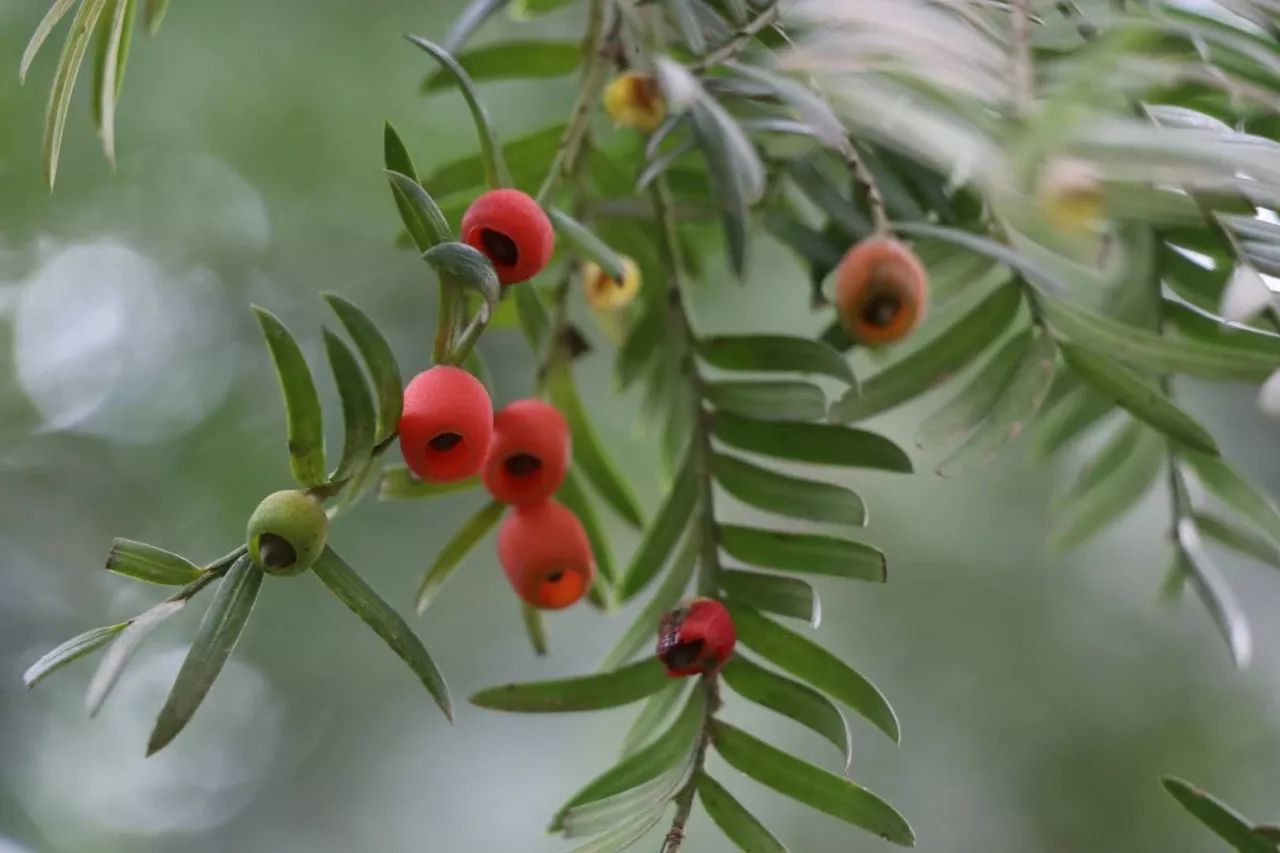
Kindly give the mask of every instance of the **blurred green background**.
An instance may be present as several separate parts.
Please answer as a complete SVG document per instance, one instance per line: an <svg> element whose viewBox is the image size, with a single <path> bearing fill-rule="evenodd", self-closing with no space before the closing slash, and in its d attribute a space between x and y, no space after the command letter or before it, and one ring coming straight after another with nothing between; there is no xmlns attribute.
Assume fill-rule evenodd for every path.
<svg viewBox="0 0 1280 853"><path fill-rule="evenodd" d="M55 195L40 181L40 123L60 32L20 88L17 58L46 5L42 0L8 0L0 10L0 162L0 851L130 851L553 851L572 846L544 834L547 818L570 793L611 762L632 712L526 718L471 709L464 697L493 683L589 672L628 621L583 607L552 616L553 656L533 656L489 543L480 548L417 627L437 657L462 708L451 728L402 665L310 578L269 582L243 643L192 725L168 751L144 761L145 738L202 607L166 625L144 648L97 720L86 719L82 696L93 665L83 661L27 694L19 675L36 656L71 634L132 615L161 596L100 570L113 534L146 540L206 561L233 546L259 497L288 483L279 396L246 303L276 310L319 358L322 289L343 292L383 323L407 372L425 365L434 317L434 283L425 266L391 244L397 220L380 167L382 120L395 121L423 168L471 152L474 135L457 94L418 95L428 60L397 37L406 30L439 37L460 3L417 0L244 0L175 4L158 39L136 42L120 114L120 169L111 176L95 144L82 82ZM856 719L853 778L885 796L911 819L924 852L1214 851L1216 842L1158 789L1158 775L1173 771L1211 789L1257 820L1280 817L1279 582L1264 570L1221 557L1255 624L1258 652L1252 670L1235 672L1197 601L1160 602L1156 593L1167 565L1165 495L1152 494L1139 513L1069 560L1052 559L1042 548L1053 494L1075 466L1037 463L1021 447L984 474L960 481L862 474L854 483L873 509L867 537L891 554L889 585L822 584L826 616L818 636L882 687L903 719L901 748ZM481 501L472 495L429 503L363 504L336 528L334 543L386 595L406 610L417 579L444 539ZM725 283L697 295L703 328L815 330L802 273L778 247L760 242L745 292ZM578 368L585 398L649 506L661 492L655 436L644 430L636 399L613 392L608 358L598 352ZM773 794L713 759L712 770L796 851L881 851L889 845ZM1280 493L1276 432L1256 415L1246 390L1188 388L1192 404L1253 476ZM509 135L543 126L566 113L573 91L570 81L485 87L500 129ZM727 716L806 758L834 767L830 746L786 720L730 699ZM502 329L482 341L502 401L527 392L532 382L523 338ZM685 850L706 853L731 849L698 811ZM909 446L921 406L875 425ZM576 9L531 24L534 33L577 32ZM483 32L485 41L518 29L504 19ZM618 551L627 553L635 537L617 525Z"/></svg>

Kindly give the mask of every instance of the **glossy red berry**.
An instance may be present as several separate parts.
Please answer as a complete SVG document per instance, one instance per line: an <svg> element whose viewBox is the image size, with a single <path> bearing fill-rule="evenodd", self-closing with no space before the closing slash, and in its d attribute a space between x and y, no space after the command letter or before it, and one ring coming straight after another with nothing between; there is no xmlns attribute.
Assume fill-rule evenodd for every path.
<svg viewBox="0 0 1280 853"><path fill-rule="evenodd" d="M729 612L721 602L700 596L685 602L663 616L660 623L656 653L671 678L718 671L731 656L736 642L736 632Z"/></svg>
<svg viewBox="0 0 1280 853"><path fill-rule="evenodd" d="M483 483L495 500L518 505L533 504L551 497L563 482L570 460L570 440L567 422L555 407L535 398L512 402L495 415L493 438L483 471Z"/></svg>
<svg viewBox="0 0 1280 853"><path fill-rule="evenodd" d="M911 249L896 240L882 237L872 237L859 242L846 254L838 268L835 298L839 321L850 336L866 346L882 345L902 339L915 329L924 317L928 298L928 281L925 269Z"/></svg>
<svg viewBox="0 0 1280 853"><path fill-rule="evenodd" d="M501 283L507 285L522 282L535 276L548 264L554 250L555 236L550 220L536 201L525 193L512 189L500 189L487 192L474 201L463 216L460 230L464 242L486 255L493 264Z"/></svg>
<svg viewBox="0 0 1280 853"><path fill-rule="evenodd" d="M503 520L498 532L498 556L509 580L520 599L540 609L560 609L572 605L586 593L594 580L595 566L588 538L578 518L567 508L551 499L528 506L515 507Z"/></svg>
<svg viewBox="0 0 1280 853"><path fill-rule="evenodd" d="M453 366L435 366L417 375L405 389L403 411L399 424L399 440L406 465L420 479L432 482L450 482L476 475L480 471L491 443L493 420L491 399L483 384L468 372Z"/></svg>

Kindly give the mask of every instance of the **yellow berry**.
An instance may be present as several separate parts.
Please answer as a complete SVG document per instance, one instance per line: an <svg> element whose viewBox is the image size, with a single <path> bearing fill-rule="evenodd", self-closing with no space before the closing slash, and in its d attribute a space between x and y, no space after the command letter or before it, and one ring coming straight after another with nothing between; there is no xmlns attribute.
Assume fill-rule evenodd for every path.
<svg viewBox="0 0 1280 853"><path fill-rule="evenodd" d="M1051 223L1067 234L1081 234L1090 232L1106 216L1106 199L1098 172L1092 164L1082 160L1071 158L1060 158L1047 163L1041 175L1037 191L1039 207Z"/></svg>
<svg viewBox="0 0 1280 853"><path fill-rule="evenodd" d="M613 79L605 90L603 99L606 111L618 124L645 132L651 132L661 124L665 117L665 101L657 81L651 76L629 71Z"/></svg>
<svg viewBox="0 0 1280 853"><path fill-rule="evenodd" d="M582 275L586 301L591 308L600 312L612 312L620 310L632 302L640 288L642 280L639 268L633 259L624 256L623 261L624 276L621 281L612 278L599 266L593 262L586 262L583 266Z"/></svg>

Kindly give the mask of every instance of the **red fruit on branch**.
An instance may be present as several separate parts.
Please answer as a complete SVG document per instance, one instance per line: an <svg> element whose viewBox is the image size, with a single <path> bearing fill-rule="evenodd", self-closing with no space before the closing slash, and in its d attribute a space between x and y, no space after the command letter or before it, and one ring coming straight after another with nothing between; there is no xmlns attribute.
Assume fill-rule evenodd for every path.
<svg viewBox="0 0 1280 853"><path fill-rule="evenodd" d="M528 505L550 498L563 482L570 461L570 440L567 422L557 409L549 404L537 399L525 399L511 403L498 412L494 419L493 439L482 474L485 487L496 500L517 505Z"/></svg>
<svg viewBox="0 0 1280 853"><path fill-rule="evenodd" d="M542 609L560 609L572 605L586 593L594 580L595 565L588 538L578 518L569 509L554 501L548 500L528 506L516 507L503 520L498 533L498 555L509 581L519 597L530 605Z"/></svg>
<svg viewBox="0 0 1280 853"><path fill-rule="evenodd" d="M486 255L493 264L501 283L507 285L522 282L535 276L547 265L553 253L555 242L554 229L547 215L532 197L513 188L488 191L473 202L462 217L460 231L464 242Z"/></svg>
<svg viewBox="0 0 1280 853"><path fill-rule="evenodd" d="M925 315L928 297L928 278L924 267L909 247L891 238L871 237L858 243L845 255L838 269L835 299L839 321L849 335L864 345L875 346L901 340L916 328Z"/></svg>
<svg viewBox="0 0 1280 853"><path fill-rule="evenodd" d="M656 653L670 677L681 677L718 671L731 657L736 641L736 631L729 613L723 604L715 599L700 597L689 600L663 616L660 622Z"/></svg>
<svg viewBox="0 0 1280 853"><path fill-rule="evenodd" d="M417 375L405 389L403 411L399 424L399 439L405 463L418 478L432 482L450 482L476 475L480 470L491 443L493 424L492 404L488 392L480 381L464 370L450 366L435 366Z"/></svg>

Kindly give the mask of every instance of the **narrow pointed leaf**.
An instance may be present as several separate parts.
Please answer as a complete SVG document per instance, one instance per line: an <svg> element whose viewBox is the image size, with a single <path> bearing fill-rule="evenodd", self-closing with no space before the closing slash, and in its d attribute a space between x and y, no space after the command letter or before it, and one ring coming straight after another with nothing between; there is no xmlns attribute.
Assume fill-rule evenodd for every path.
<svg viewBox="0 0 1280 853"><path fill-rule="evenodd" d="M521 606L522 621L531 646L536 655L544 656L549 653L549 639L546 629L542 611L522 601Z"/></svg>
<svg viewBox="0 0 1280 853"><path fill-rule="evenodd" d="M72 21L57 67L51 89L45 117L43 145L44 157L44 173L46 184L51 190L55 183L59 159L71 100L77 78L87 50L89 41L108 0L83 0Z"/></svg>
<svg viewBox="0 0 1280 853"><path fill-rule="evenodd" d="M735 335L704 338L697 343L697 350L700 357L708 363L723 370L761 372L789 372L827 375L851 385L855 382L854 374L845 359L836 351L824 343L805 338L777 335Z"/></svg>
<svg viewBox="0 0 1280 853"><path fill-rule="evenodd" d="M95 716L111 690L145 638L162 623L182 610L186 603L185 599L162 602L130 621L129 625L114 641L103 658L90 683L87 693L86 706L90 716Z"/></svg>
<svg viewBox="0 0 1280 853"><path fill-rule="evenodd" d="M677 706L682 706L689 680L670 679L666 687L653 694L646 700L625 736L621 750L621 756L625 758L650 743L651 736L666 723Z"/></svg>
<svg viewBox="0 0 1280 853"><path fill-rule="evenodd" d="M882 552L866 544L824 535L766 530L734 525L720 525L718 529L720 547L733 557L753 565L795 572L831 575L844 578L880 582L887 580L886 560Z"/></svg>
<svg viewBox="0 0 1280 853"><path fill-rule="evenodd" d="M815 162L820 158L809 157L795 160L788 164L787 173L809 200L834 224L842 231L849 241L869 235L873 225L856 205L841 190L840 184L831 180Z"/></svg>
<svg viewBox="0 0 1280 853"><path fill-rule="evenodd" d="M865 678L816 643L779 625L751 608L731 603L730 608L740 641L763 658L855 710L896 742L900 741L900 727L895 713L883 695Z"/></svg>
<svg viewBox="0 0 1280 853"><path fill-rule="evenodd" d="M504 160L509 164L518 184L533 183L540 179L549 166L557 150L566 126L560 123L533 132L509 142L502 148ZM456 196L479 187L485 182L484 158L480 153L443 164L421 181L438 197L453 200ZM463 203L469 203L476 193L468 193Z"/></svg>
<svg viewBox="0 0 1280 853"><path fill-rule="evenodd" d="M691 747L687 758L656 777L626 791L566 810L560 821L561 832L567 838L578 838L606 832L665 807L691 776L694 751ZM611 853L617 848L606 848Z"/></svg>
<svg viewBox="0 0 1280 853"><path fill-rule="evenodd" d="M604 585L611 588L617 584L618 575L613 556L611 541L596 510L594 503L574 470L570 468L557 494L557 499L577 515L582 524L590 542L600 578Z"/></svg>
<svg viewBox="0 0 1280 853"><path fill-rule="evenodd" d="M660 690L669 681L662 666L654 657L609 672L560 680L505 685L480 691L471 697L471 702L477 706L494 710L530 713L586 711L615 707L634 702Z"/></svg>
<svg viewBox="0 0 1280 853"><path fill-rule="evenodd" d="M1046 297L1041 302L1045 316L1055 332L1098 357L1106 356L1152 374L1180 373L1205 379L1248 382L1262 381L1280 365L1280 356L1224 344L1162 336L1088 311L1060 300Z"/></svg>
<svg viewBox="0 0 1280 853"><path fill-rule="evenodd" d="M715 481L736 498L751 506L781 515L815 521L859 526L866 523L866 508L860 497L846 488L827 483L780 474L725 454L716 454L712 460L712 470Z"/></svg>
<svg viewBox="0 0 1280 853"><path fill-rule="evenodd" d="M536 349L545 338L548 332L550 321L545 308L535 289L530 287L515 288L515 295L517 314L521 327L531 346Z"/></svg>
<svg viewBox="0 0 1280 853"><path fill-rule="evenodd" d="M1116 444L1109 444L1098 456L1098 461L1081 476L1081 483L1092 480L1094 485L1075 488L1058 510L1049 540L1050 548L1061 553L1081 544L1120 519L1137 504L1153 485L1165 460L1166 446L1151 430L1140 429L1127 453L1121 457ZM1109 465L1100 461L1106 458L1116 458L1115 463ZM1125 436L1121 435L1112 441L1123 441Z"/></svg>
<svg viewBox="0 0 1280 853"><path fill-rule="evenodd" d="M678 603L691 579L698 560L700 539L696 529L691 529L686 535L685 542L653 596L602 661L599 669L607 671L614 669L630 660L640 649L655 642L661 617Z"/></svg>
<svg viewBox="0 0 1280 853"><path fill-rule="evenodd" d="M722 412L715 414L712 424L714 436L726 444L739 449L793 461L910 473L912 466L907 454L890 440L875 433L837 425L763 421L744 418Z"/></svg>
<svg viewBox="0 0 1280 853"><path fill-rule="evenodd" d="M136 6L136 0L113 0L110 18L104 15L102 20L106 25L100 33L94 72L94 95L93 102L95 121L99 128L105 154L109 163L115 167L115 116L117 102L122 86L132 39L132 27Z"/></svg>
<svg viewBox="0 0 1280 853"><path fill-rule="evenodd" d="M734 798L721 784L705 773L700 772L697 779L697 790L699 799L708 814L725 835L744 853L788 853L786 847L752 814Z"/></svg>
<svg viewBox="0 0 1280 853"><path fill-rule="evenodd" d="M23 682L26 687L31 688L57 670L93 652L110 642L129 626L129 622L122 622L113 625L98 627L82 633L64 642L44 655L23 672Z"/></svg>
<svg viewBox="0 0 1280 853"><path fill-rule="evenodd" d="M420 615L430 605L445 583L461 565L467 556L476 546L497 524L507 506L496 501L490 501L465 522L459 528L441 550L425 574L415 597L415 610Z"/></svg>
<svg viewBox="0 0 1280 853"><path fill-rule="evenodd" d="M416 181L396 171L388 171L387 175L398 201L404 204L400 207L402 219L411 238L422 253L436 246L450 241L453 235L444 214L430 194Z"/></svg>
<svg viewBox="0 0 1280 853"><path fill-rule="evenodd" d="M443 48L450 53L456 54L468 41L473 34L493 15L509 4L509 0L471 0L454 21L442 42Z"/></svg>
<svg viewBox="0 0 1280 853"><path fill-rule="evenodd" d="M592 261L599 265L608 276L617 281L623 280L625 273L622 257L586 226L561 210L551 209L548 213L557 233L580 258Z"/></svg>
<svg viewBox="0 0 1280 853"><path fill-rule="evenodd" d="M323 419L320 401L310 370L299 346L293 336L279 319L267 310L254 306L254 310L276 369L285 404L290 468L295 479L306 488L325 483L325 453L323 439Z"/></svg>
<svg viewBox="0 0 1280 853"><path fill-rule="evenodd" d="M251 613L263 580L263 572L246 556L240 556L220 582L214 598L201 621L186 657L156 722L147 746L147 756L151 755L168 745L185 727L207 695L242 633Z"/></svg>
<svg viewBox="0 0 1280 853"><path fill-rule="evenodd" d="M566 365L549 372L547 379L548 390L553 402L568 421L572 437L575 463L604 499L625 521L638 528L644 527L643 513L632 490L608 454L579 397L571 372Z"/></svg>
<svg viewBox="0 0 1280 853"><path fill-rule="evenodd" d="M372 380L377 399L375 443L381 444L395 434L403 407L403 383L398 365L389 342L365 312L349 301L334 293L321 293L338 318L356 346Z"/></svg>
<svg viewBox="0 0 1280 853"><path fill-rule="evenodd" d="M763 186L763 165L754 147L740 126L718 103L703 94L694 103L690 112L693 122L694 135L703 153L711 184L713 197L718 205L727 246L730 268L741 278L746 270L750 232L750 206L759 199Z"/></svg>
<svg viewBox="0 0 1280 853"><path fill-rule="evenodd" d="M24 82L32 63L54 28L76 4L77 0L54 0L47 12L38 25L26 47L20 61L19 72L20 81Z"/></svg>
<svg viewBox="0 0 1280 853"><path fill-rule="evenodd" d="M1027 330L1006 341L972 380L948 403L925 420L917 432L917 444L924 449L949 446L964 440L990 415L1028 352L1032 339L1031 331Z"/></svg>
<svg viewBox="0 0 1280 853"><path fill-rule="evenodd" d="M638 319L633 325L626 339L618 350L615 360L615 373L620 388L627 389L654 360L664 356L661 346L668 329L669 309L665 302L655 300L645 305Z"/></svg>
<svg viewBox="0 0 1280 853"><path fill-rule="evenodd" d="M1232 323L1212 314L1166 298L1162 305L1163 317L1183 334L1194 339L1219 346L1280 359L1280 334L1269 332L1239 323Z"/></svg>
<svg viewBox="0 0 1280 853"><path fill-rule="evenodd" d="M904 817L877 795L845 778L808 764L722 721L713 720L711 724L712 740L717 752L734 768L782 794L903 846L913 846L914 833Z"/></svg>
<svg viewBox="0 0 1280 853"><path fill-rule="evenodd" d="M743 605L762 611L806 620L812 628L817 628L821 620L821 603L812 585L802 579L759 572L729 569L722 569L718 574L722 590L726 593L732 603Z"/></svg>
<svg viewBox="0 0 1280 853"><path fill-rule="evenodd" d="M686 452L686 456L675 476L665 498L655 513L622 577L619 593L623 601L628 600L640 591L658 574L672 552L682 533L690 526L698 501L698 491L695 478L693 452Z"/></svg>
<svg viewBox="0 0 1280 853"><path fill-rule="evenodd" d="M364 375L353 352L341 339L325 328L323 334L326 351L339 393L342 407L345 433L342 457L330 478L331 482L342 482L353 476L369 458L375 443L375 413L374 402Z"/></svg>
<svg viewBox="0 0 1280 853"><path fill-rule="evenodd" d="M1083 386L1075 389L1059 403L1040 415L1037 427L1037 450L1041 457L1048 457L1069 444L1116 409L1114 401L1089 387ZM1068 371L1060 371L1059 376L1074 376Z"/></svg>
<svg viewBox="0 0 1280 853"><path fill-rule="evenodd" d="M614 828L569 851L569 853L621 853L640 841L662 819L663 807L650 812L641 814L628 820Z"/></svg>
<svg viewBox="0 0 1280 853"><path fill-rule="evenodd" d="M423 257L441 276L481 295L491 315L501 295L501 285L496 271L488 257L470 245L458 242L445 242L434 246L424 252Z"/></svg>
<svg viewBox="0 0 1280 853"><path fill-rule="evenodd" d="M1214 515L1198 512L1193 517L1200 532L1203 536L1237 552L1276 568L1280 568L1280 549L1276 548L1270 541Z"/></svg>
<svg viewBox="0 0 1280 853"><path fill-rule="evenodd" d="M453 711L449 691L443 676L423 644L403 618L372 589L332 548L326 547L311 569L337 598L365 622L409 667L424 686L449 720L453 721Z"/></svg>
<svg viewBox="0 0 1280 853"><path fill-rule="evenodd" d="M1181 564L1227 645L1232 658L1238 668L1246 668L1251 660L1252 650L1251 634L1247 620L1234 594L1204 549L1198 528L1192 518L1182 517L1175 528L1180 551Z"/></svg>
<svg viewBox="0 0 1280 853"><path fill-rule="evenodd" d="M1247 481L1231 465L1221 458L1188 452L1180 456L1188 464L1208 491L1225 504L1247 519L1275 545L1280 548L1280 508L1270 496Z"/></svg>
<svg viewBox="0 0 1280 853"><path fill-rule="evenodd" d="M854 422L893 408L918 396L956 373L1001 335L1014 319L1023 299L1017 287L1007 284L999 287L977 305L924 345L862 382L859 388L851 389L831 407L831 418L841 422Z"/></svg>
<svg viewBox="0 0 1280 853"><path fill-rule="evenodd" d="M144 25L149 36L154 36L159 31L170 5L170 0L145 0L144 13Z"/></svg>
<svg viewBox="0 0 1280 853"><path fill-rule="evenodd" d="M491 188L512 186L512 176L503 157L503 152L489 116L475 89L474 85L468 74L451 54L432 42L418 36L406 35L406 39L432 56L457 83L467 104L478 133L486 183Z"/></svg>
<svg viewBox="0 0 1280 853"><path fill-rule="evenodd" d="M192 582L201 575L201 569L183 557L152 545L123 538L115 538L106 563L107 570L120 575L160 585L179 586Z"/></svg>
<svg viewBox="0 0 1280 853"><path fill-rule="evenodd" d="M1206 827L1240 853L1275 853L1275 843L1259 837L1246 819L1206 792L1183 780L1173 777L1163 777L1162 786L1184 808Z"/></svg>
<svg viewBox="0 0 1280 853"><path fill-rule="evenodd" d="M1067 365L1098 392L1110 398L1137 418L1189 448L1214 455L1218 454L1217 446L1211 435L1197 422L1174 404L1157 385L1136 372L1080 348L1064 344L1062 349Z"/></svg>
<svg viewBox="0 0 1280 853"><path fill-rule="evenodd" d="M474 478L446 483L435 483L419 480L405 466L387 467L382 473L378 491L378 499L383 501L392 500L431 498L468 491L480 486L479 478Z"/></svg>
<svg viewBox="0 0 1280 853"><path fill-rule="evenodd" d="M824 419L826 411L826 398L821 389L811 383L800 381L721 381L707 383L704 396L716 409L747 417L769 420L814 421Z"/></svg>
<svg viewBox="0 0 1280 853"><path fill-rule="evenodd" d="M525 80L555 78L570 75L582 61L582 47L577 41L515 40L485 45L460 54L456 60L474 82L514 79ZM428 76L421 87L424 92L438 91L452 86L456 78L446 70L440 70Z"/></svg>
<svg viewBox="0 0 1280 853"><path fill-rule="evenodd" d="M625 792L659 776L687 759L702 728L706 707L704 691L694 690L679 715L663 733L650 744L624 759L596 778L577 793L562 807L553 820L550 830L559 831L564 814L574 808Z"/></svg>
<svg viewBox="0 0 1280 853"><path fill-rule="evenodd" d="M827 698L811 688L772 672L739 655L729 661L722 670L722 676L726 684L742 697L792 719L815 732L836 746L844 759L843 772L847 772L852 758L851 736L847 723L838 708Z"/></svg>

